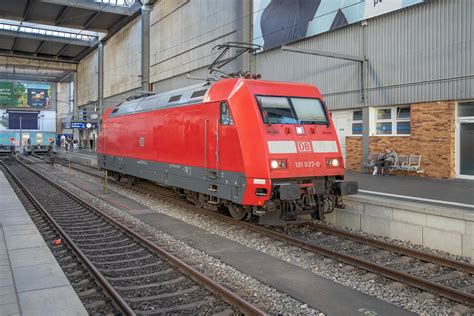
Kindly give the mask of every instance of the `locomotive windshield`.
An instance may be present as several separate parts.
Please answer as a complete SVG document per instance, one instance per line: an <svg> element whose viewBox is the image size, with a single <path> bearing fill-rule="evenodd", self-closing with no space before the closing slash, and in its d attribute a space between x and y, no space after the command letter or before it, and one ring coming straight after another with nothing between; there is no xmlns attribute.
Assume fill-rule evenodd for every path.
<svg viewBox="0 0 474 316"><path fill-rule="evenodd" d="M257 100L261 111L264 123L269 124L327 124L327 118L323 104L319 99L313 98L286 97L264 96L257 96Z"/></svg>

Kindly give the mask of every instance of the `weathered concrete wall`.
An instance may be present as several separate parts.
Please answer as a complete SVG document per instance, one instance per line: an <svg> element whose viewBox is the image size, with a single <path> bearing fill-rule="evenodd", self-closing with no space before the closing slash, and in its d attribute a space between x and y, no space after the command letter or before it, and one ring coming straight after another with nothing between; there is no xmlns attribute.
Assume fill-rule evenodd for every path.
<svg viewBox="0 0 474 316"><path fill-rule="evenodd" d="M70 83L59 82L56 84L57 88L57 105L56 126L56 130L57 132L61 132L62 128L61 123L63 118L67 117L69 113L69 109L70 105L69 103L70 97Z"/></svg>
<svg viewBox="0 0 474 316"><path fill-rule="evenodd" d="M140 87L141 81L141 19L138 17L122 29L106 42L104 49L104 98L118 94Z"/></svg>
<svg viewBox="0 0 474 316"><path fill-rule="evenodd" d="M98 53L96 49L95 51L90 54L83 59L78 66L76 87L77 91L77 100L76 104L79 106L89 103L98 99Z"/></svg>
<svg viewBox="0 0 474 316"><path fill-rule="evenodd" d="M237 18L241 5L240 1L230 1L216 0L200 1L178 0L164 0L155 5L151 13L151 35L150 42L151 50L150 61L151 65L150 82L154 83L190 72L207 66L216 58L216 53L210 53L213 47L224 42L237 40ZM187 80L183 77L183 85L190 85L194 82ZM228 69L234 71L232 64ZM155 87L155 90L163 90Z"/></svg>
<svg viewBox="0 0 474 316"><path fill-rule="evenodd" d="M459 255L474 257L474 216L471 212L458 209L438 207L428 205L381 198L376 198L360 195L347 197L344 198L345 209L336 209L333 213L326 215L326 221L342 226L400 240L409 241L413 243Z"/></svg>

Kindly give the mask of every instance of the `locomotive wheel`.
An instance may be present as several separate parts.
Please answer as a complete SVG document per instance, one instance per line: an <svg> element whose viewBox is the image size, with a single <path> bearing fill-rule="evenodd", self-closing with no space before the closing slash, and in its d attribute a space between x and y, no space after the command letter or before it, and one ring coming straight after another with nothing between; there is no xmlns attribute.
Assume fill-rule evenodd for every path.
<svg viewBox="0 0 474 316"><path fill-rule="evenodd" d="M325 219L325 214L319 211L315 211L315 212L311 214L313 219L320 220L320 221L324 221Z"/></svg>
<svg viewBox="0 0 474 316"><path fill-rule="evenodd" d="M111 172L110 175L111 178L116 181L120 181L121 177L120 173L115 172Z"/></svg>
<svg viewBox="0 0 474 316"><path fill-rule="evenodd" d="M244 209L243 207L231 204L227 206L231 215L234 219L239 221L244 219L248 214L249 212Z"/></svg>

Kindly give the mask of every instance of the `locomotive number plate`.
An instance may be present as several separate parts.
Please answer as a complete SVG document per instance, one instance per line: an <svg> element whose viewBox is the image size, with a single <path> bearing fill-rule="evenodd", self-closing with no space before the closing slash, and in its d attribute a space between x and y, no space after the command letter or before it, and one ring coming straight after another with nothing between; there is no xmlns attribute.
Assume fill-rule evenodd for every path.
<svg viewBox="0 0 474 316"><path fill-rule="evenodd" d="M314 151L312 149L311 142L297 142L297 148L299 152L310 152Z"/></svg>
<svg viewBox="0 0 474 316"><path fill-rule="evenodd" d="M295 161L294 163L296 168L319 168L321 164L320 163L319 161L315 161L309 160L311 161Z"/></svg>

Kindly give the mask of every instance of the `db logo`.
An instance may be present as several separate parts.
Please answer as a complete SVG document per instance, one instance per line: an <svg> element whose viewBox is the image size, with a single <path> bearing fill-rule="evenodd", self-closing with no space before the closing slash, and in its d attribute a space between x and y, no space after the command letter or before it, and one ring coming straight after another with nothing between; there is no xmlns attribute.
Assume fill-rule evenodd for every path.
<svg viewBox="0 0 474 316"><path fill-rule="evenodd" d="M311 143L309 142L297 142L297 147L299 152L311 152L312 150Z"/></svg>

